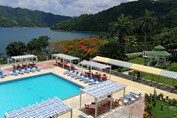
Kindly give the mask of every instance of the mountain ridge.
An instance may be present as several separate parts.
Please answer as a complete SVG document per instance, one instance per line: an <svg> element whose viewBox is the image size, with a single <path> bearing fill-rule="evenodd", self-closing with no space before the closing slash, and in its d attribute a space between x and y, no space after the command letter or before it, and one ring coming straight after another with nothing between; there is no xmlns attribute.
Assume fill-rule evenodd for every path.
<svg viewBox="0 0 177 118"><path fill-rule="evenodd" d="M51 27L52 30L67 30L72 31L70 30L77 31L103 31L103 32L108 30L109 26L110 23L116 21L118 16L123 13L126 15L129 15L133 17L133 19L139 18L139 17L143 16L146 9L152 11L156 12L155 13L154 15L157 16L158 22L168 27L172 27L177 26L177 19L174 17L177 16L177 10L176 5L177 7L177 2L174 0L161 0L157 1L149 0L140 0L138 1L133 1L125 3L121 3L120 5L116 6L95 14L85 14L75 18L65 21L61 22L56 24Z"/></svg>
<svg viewBox="0 0 177 118"><path fill-rule="evenodd" d="M8 6L4 6L0 5L0 27L48 27L55 24L55 23L60 22L64 20L72 19L70 18L72 17L60 15L56 15L51 13L47 13L42 11L36 10L31 10L24 8L16 7L18 8L13 8Z"/></svg>

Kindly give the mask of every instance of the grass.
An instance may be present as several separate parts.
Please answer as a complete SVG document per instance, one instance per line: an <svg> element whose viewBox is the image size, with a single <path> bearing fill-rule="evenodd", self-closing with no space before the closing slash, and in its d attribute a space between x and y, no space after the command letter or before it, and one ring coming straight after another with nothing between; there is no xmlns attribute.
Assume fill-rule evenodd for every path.
<svg viewBox="0 0 177 118"><path fill-rule="evenodd" d="M143 65L145 61L145 59L141 57L137 57L137 58L130 60L129 61L129 62L137 64L142 64Z"/></svg>
<svg viewBox="0 0 177 118"><path fill-rule="evenodd" d="M147 80L151 80L152 78L152 82L153 81L161 83L172 86L173 81L172 79L167 78L154 75L147 74L145 73L141 73L141 78L143 78ZM174 80L174 85L173 86L175 86L176 85L177 87L177 80Z"/></svg>
<svg viewBox="0 0 177 118"><path fill-rule="evenodd" d="M151 80L152 79L154 81L168 85L172 86L173 81L172 79L167 78L154 75L143 73L141 73L141 78L143 78L147 80ZM130 60L129 61L129 62L143 65L145 60L145 59L141 57L137 57L137 58ZM172 64L165 69L167 70L173 71L177 72L177 63L176 62L172 62L174 63L170 63ZM174 80L174 85L173 86L177 86L177 80Z"/></svg>
<svg viewBox="0 0 177 118"><path fill-rule="evenodd" d="M162 101L157 100L156 105L156 107L153 107L152 110L152 118L173 118L173 116L177 110L177 107L173 106L171 106L167 103ZM163 110L160 110L161 106L161 104L165 105L163 106Z"/></svg>

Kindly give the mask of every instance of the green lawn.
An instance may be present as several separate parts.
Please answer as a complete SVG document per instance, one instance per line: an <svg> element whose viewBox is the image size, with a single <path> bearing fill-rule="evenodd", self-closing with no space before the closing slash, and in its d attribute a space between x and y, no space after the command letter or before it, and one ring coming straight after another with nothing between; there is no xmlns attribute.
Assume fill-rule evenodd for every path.
<svg viewBox="0 0 177 118"><path fill-rule="evenodd" d="M168 85L172 86L172 85L173 80L168 78L158 76L154 75L147 74L145 73L141 73L141 78L143 78L147 80L151 80L151 78L153 82L154 81ZM174 85L173 86L175 86L176 85L177 87L177 80L174 80Z"/></svg>
<svg viewBox="0 0 177 118"><path fill-rule="evenodd" d="M173 106L171 106L167 103L162 101L157 100L156 105L156 107L153 107L152 110L152 118L173 118L173 116L177 110L177 107ZM164 106L163 108L165 109L161 110L160 109L162 103Z"/></svg>
<svg viewBox="0 0 177 118"><path fill-rule="evenodd" d="M129 62L138 64L142 64L143 65L145 61L145 59L141 57L136 58L131 60L129 60Z"/></svg>
<svg viewBox="0 0 177 118"><path fill-rule="evenodd" d="M162 83L168 85L172 86L172 81L173 83L172 79L162 77L153 75L153 77L151 74L141 73L141 78L148 79L146 80L151 80L152 79L154 81ZM130 60L129 61L129 62L138 64L142 64L143 66L145 59L141 57L137 57L137 58ZM177 63L174 62L173 64L172 62L171 66L169 66L165 69L168 70L177 72ZM177 80L174 80L174 86L177 86Z"/></svg>

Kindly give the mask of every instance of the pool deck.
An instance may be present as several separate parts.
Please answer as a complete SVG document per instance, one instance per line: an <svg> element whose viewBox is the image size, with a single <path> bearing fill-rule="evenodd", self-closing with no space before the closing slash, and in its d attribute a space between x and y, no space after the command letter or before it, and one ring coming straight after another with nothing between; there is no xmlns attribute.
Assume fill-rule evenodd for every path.
<svg viewBox="0 0 177 118"><path fill-rule="evenodd" d="M18 76L9 75L2 79L0 79L0 82L2 82L19 79L21 78L33 76L41 74L50 73L52 73L51 72L64 78L81 86L86 87L90 85L86 84L83 82L74 79L69 76L65 75L63 75L63 71L64 73L65 69L59 67L53 66L54 62L50 61L45 61L47 62L39 62L36 64L42 68L43 69L39 72L33 72L35 73L30 72L29 74L18 75ZM132 117L135 118L141 118L143 117L144 109L144 100L143 98L130 105L125 106L121 106L110 111L104 114L99 116L101 118L117 118L117 117L121 118L125 118L129 117L130 113L130 108L134 107L133 108L133 112ZM126 93L128 93L131 91L146 93L153 93L154 89L153 87L148 86L136 82L112 75L111 76L111 80L112 80L118 83L126 85ZM63 100L63 101L73 108L73 118L77 118L77 116L81 114L85 116L87 116L88 115L81 111L83 110L79 110L80 97L79 95ZM86 94L83 94L82 101L82 107L84 107L84 103L88 103L94 100L94 98ZM167 92L162 90L156 89L157 91L157 93L161 93L165 95L165 96L169 96L171 98L176 98L177 100L177 94ZM13 66L9 65L6 65L1 67L1 70L6 71L4 72L9 73L11 69L9 69ZM119 92L114 94L113 96L115 99L118 98L123 95L123 91L121 91ZM70 113L65 114L59 118L68 118L70 117Z"/></svg>

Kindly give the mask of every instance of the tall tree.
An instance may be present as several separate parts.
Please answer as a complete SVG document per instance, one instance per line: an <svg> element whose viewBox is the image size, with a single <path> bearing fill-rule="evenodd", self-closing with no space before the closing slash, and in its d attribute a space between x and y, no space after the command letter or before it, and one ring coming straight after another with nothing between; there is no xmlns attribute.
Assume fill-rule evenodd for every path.
<svg viewBox="0 0 177 118"><path fill-rule="evenodd" d="M27 48L25 43L19 41L17 42L13 42L7 45L6 50L7 55L10 56L24 55L27 51Z"/></svg>
<svg viewBox="0 0 177 118"><path fill-rule="evenodd" d="M121 44L124 44L125 42L125 37L130 34L132 33L133 29L133 25L132 20L130 16L126 16L123 14L122 14L117 18L117 22L114 22L109 25L111 25L109 31L111 35L118 38L117 41L118 42Z"/></svg>
<svg viewBox="0 0 177 118"><path fill-rule="evenodd" d="M32 51L38 51L47 52L47 49L49 45L49 39L51 39L47 36L39 36L39 38L35 39L37 38L32 39L27 45L29 50Z"/></svg>
<svg viewBox="0 0 177 118"><path fill-rule="evenodd" d="M143 17L140 17L139 22L139 27L144 34L144 48L146 51L147 36L148 35L154 31L155 31L157 23L156 20L156 18L152 16L154 12L146 10L145 9L145 13Z"/></svg>

